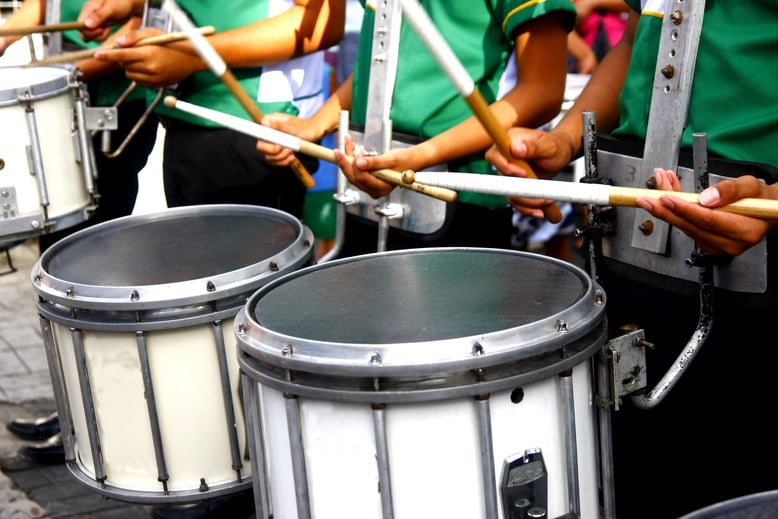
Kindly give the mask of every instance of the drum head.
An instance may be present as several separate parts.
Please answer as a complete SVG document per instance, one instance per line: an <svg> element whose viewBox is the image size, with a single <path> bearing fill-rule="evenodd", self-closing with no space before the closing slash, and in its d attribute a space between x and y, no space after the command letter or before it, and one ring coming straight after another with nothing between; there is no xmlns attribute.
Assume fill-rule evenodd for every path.
<svg viewBox="0 0 778 519"><path fill-rule="evenodd" d="M350 376L398 376L469 372L553 353L554 363L562 357L557 353L581 338L590 345L600 339L589 336L603 320L604 296L582 269L546 256L495 249L421 249L359 256L306 268L270 283L254 294L236 324L247 359L258 359L262 364L314 373Z"/></svg>
<svg viewBox="0 0 778 519"><path fill-rule="evenodd" d="M93 226L68 236L45 251L33 271L35 288L48 299L70 306L85 308L149 308L201 301L213 301L230 295L253 292L258 286L290 270L310 264L312 236L294 216L266 207L234 205L209 205L170 209L154 214L125 217Z"/></svg>
<svg viewBox="0 0 778 519"><path fill-rule="evenodd" d="M71 72L68 68L50 67L0 67L0 106L18 104L22 98L26 100L34 100L54 96L67 91Z"/></svg>
<svg viewBox="0 0 778 519"><path fill-rule="evenodd" d="M778 491L768 491L721 502L691 513L684 516L679 519L772 519L778 516Z"/></svg>

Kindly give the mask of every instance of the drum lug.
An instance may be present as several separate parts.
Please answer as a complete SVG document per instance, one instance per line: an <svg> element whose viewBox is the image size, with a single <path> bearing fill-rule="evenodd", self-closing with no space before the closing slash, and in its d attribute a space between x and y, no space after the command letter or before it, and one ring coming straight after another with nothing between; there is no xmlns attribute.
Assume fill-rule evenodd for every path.
<svg viewBox="0 0 778 519"><path fill-rule="evenodd" d="M645 340L644 329L634 329L618 337L609 340L605 348L610 354L608 359L611 378L611 393L614 397L613 405L615 410L619 410L621 397L633 393L646 387L647 383L646 376L646 347L652 347L651 343Z"/></svg>
<svg viewBox="0 0 778 519"><path fill-rule="evenodd" d="M517 454L504 459L500 488L504 515L505 519L522 519L528 517L547 517L548 495L548 475L541 449L526 449L523 455Z"/></svg>

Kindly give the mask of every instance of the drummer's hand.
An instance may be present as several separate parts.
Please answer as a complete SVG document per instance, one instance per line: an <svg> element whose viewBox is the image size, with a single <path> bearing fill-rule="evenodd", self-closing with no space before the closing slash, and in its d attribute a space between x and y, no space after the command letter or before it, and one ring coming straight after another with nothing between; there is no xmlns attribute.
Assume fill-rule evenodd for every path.
<svg viewBox="0 0 778 519"><path fill-rule="evenodd" d="M125 48L100 50L94 55L95 59L110 61L118 64L123 68L128 79L148 88L159 88L180 82L195 72L206 69L207 65L201 60L195 51L184 42L180 43L171 43L164 45L151 45L132 47L139 40L165 33L155 28L145 28L124 35L117 39L117 44Z"/></svg>
<svg viewBox="0 0 778 519"><path fill-rule="evenodd" d="M349 135L345 135L345 154L340 150L335 149L335 155L339 166L349 181L375 199L385 196L391 192L394 186L377 178L367 170L362 169L358 166L364 163L365 157L361 149L356 153L352 137Z"/></svg>
<svg viewBox="0 0 778 519"><path fill-rule="evenodd" d="M356 160L356 166L363 171L374 171L384 169L401 172L407 170L419 171L425 168L429 162L418 156L422 151L422 146L417 145L403 148L398 148L392 149L385 153L378 155L363 155Z"/></svg>
<svg viewBox="0 0 778 519"><path fill-rule="evenodd" d="M270 128L293 135L303 140L311 142L318 142L322 137L311 124L310 120L284 113L279 112L265 115L262 119L261 124ZM261 140L258 140L256 146L257 150L264 155L267 162L273 165L283 167L288 167L295 160L295 156L292 150L286 147L276 144Z"/></svg>
<svg viewBox="0 0 778 519"><path fill-rule="evenodd" d="M507 131L511 139L511 153L514 158L521 159L530 163L536 176L542 179L550 179L563 169L571 162L573 154L573 148L559 136L552 133L539 130L523 128L512 128ZM486 160L494 166L499 174L510 176L527 177L529 173L520 166L512 162L501 153L497 146L493 145L486 151ZM507 199L511 206L524 215L537 218L544 218L542 208L553 203L552 201L517 197L511 197Z"/></svg>
<svg viewBox="0 0 778 519"><path fill-rule="evenodd" d="M104 41L111 32L111 27L122 23L128 19L134 14L142 14L143 2L139 0L89 0L83 5L77 20L84 23L84 28L78 31L83 41Z"/></svg>
<svg viewBox="0 0 778 519"><path fill-rule="evenodd" d="M653 215L677 227L693 239L701 249L711 254L737 256L761 241L768 231L776 229L778 223L734 214L728 212L710 209L732 203L743 198L778 199L778 185L773 184L769 186L752 176L745 176L735 179L725 180L702 191L699 197L700 204L687 202L668 194L656 199L641 196L636 201L638 205ZM656 168L654 174L658 189L669 191L680 191L681 187L676 174L672 171Z"/></svg>

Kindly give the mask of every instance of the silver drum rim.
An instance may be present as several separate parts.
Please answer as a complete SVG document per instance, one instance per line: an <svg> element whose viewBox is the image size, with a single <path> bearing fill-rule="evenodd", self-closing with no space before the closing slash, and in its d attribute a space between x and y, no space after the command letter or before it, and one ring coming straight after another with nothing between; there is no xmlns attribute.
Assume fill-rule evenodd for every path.
<svg viewBox="0 0 778 519"><path fill-rule="evenodd" d="M31 271L31 280L39 299L38 308L54 321L87 329L135 329L148 330L187 325L222 317L232 317L245 302L246 298L260 286L289 272L311 264L313 255L313 233L295 217L282 211L266 207L232 204L215 204L206 206L192 206L173 208L150 214L128 216L101 223L74 233L56 243L44 252ZM291 242L273 254L224 272L171 282L130 284L126 283L109 286L65 279L57 272L51 273L50 264L66 249L81 242L85 243L102 234L118 233L132 226L152 229L161 222L168 225L202 216L207 215L228 218L234 216L258 218L290 227L294 237ZM251 243L239 243L235 246L252 247Z"/></svg>
<svg viewBox="0 0 778 519"><path fill-rule="evenodd" d="M308 267L274 280L255 292L236 317L234 324L240 347L239 362L243 371L254 380L288 393L337 400L377 402L430 400L465 395L476 395L528 383L561 373L590 358L606 340L605 293L584 271L574 265L542 255L508 250L465 248L432 248L371 254ZM580 294L570 306L536 321L495 331L422 342L364 343L313 340L273 330L259 323L255 313L259 302L279 287L330 268L348 267L349 263L392 259L395 255L465 255L495 254L518 261L538 261L564 271L580 281Z"/></svg>

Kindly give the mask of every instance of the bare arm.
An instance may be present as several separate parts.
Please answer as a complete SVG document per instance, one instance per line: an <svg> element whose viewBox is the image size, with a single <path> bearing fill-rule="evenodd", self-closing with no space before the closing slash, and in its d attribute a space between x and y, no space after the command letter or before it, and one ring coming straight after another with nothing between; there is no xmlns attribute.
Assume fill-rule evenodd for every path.
<svg viewBox="0 0 778 519"><path fill-rule="evenodd" d="M561 107L565 86L567 46L567 31L557 16L546 16L527 23L522 32L517 35L515 46L515 56L517 67L517 84L499 100L489 106L502 128L519 125L540 126L555 116ZM437 164L443 164L459 158L486 150L494 142L478 118L471 116L459 124L413 147L393 150L385 154L373 157L359 157L354 163L363 172L355 172L352 182L364 181L360 186L373 196L383 196L391 187L365 172L380 169L391 169L399 171L410 169L418 171Z"/></svg>
<svg viewBox="0 0 778 519"><path fill-rule="evenodd" d="M218 33L208 38L209 43L230 68L252 67L279 62L331 46L342 38L344 23L345 9L342 0L298 0L295 6L280 14L242 27ZM127 72L127 77L149 87L160 87L178 82L196 72L207 69L207 65L199 56L189 42L163 46L151 46L108 51L96 54L95 58L118 62ZM137 40L159 33L153 29L145 29L130 34L118 40L121 46L132 46Z"/></svg>
<svg viewBox="0 0 778 519"><path fill-rule="evenodd" d="M16 29L44 24L45 15L45 5L44 0L25 0L22 5L13 12L11 16L7 17L4 23L0 27L7 29ZM10 45L21 39L23 35L8 35L6 36L0 36L0 56L2 56Z"/></svg>
<svg viewBox="0 0 778 519"><path fill-rule="evenodd" d="M532 164L539 178L551 178L564 168L574 159L581 154L583 133L582 114L586 111L596 112L598 130L608 132L615 128L619 121L618 99L630 60L634 33L639 17L639 13L631 13L629 23L621 40L604 58L575 102L562 119L549 133L532 128L518 127L509 130L512 140L511 152L516 158L528 161ZM503 156L496 147L492 146L487 152L486 157L503 174L518 176L526 176L526 172ZM527 201L528 206L538 205L532 201Z"/></svg>

